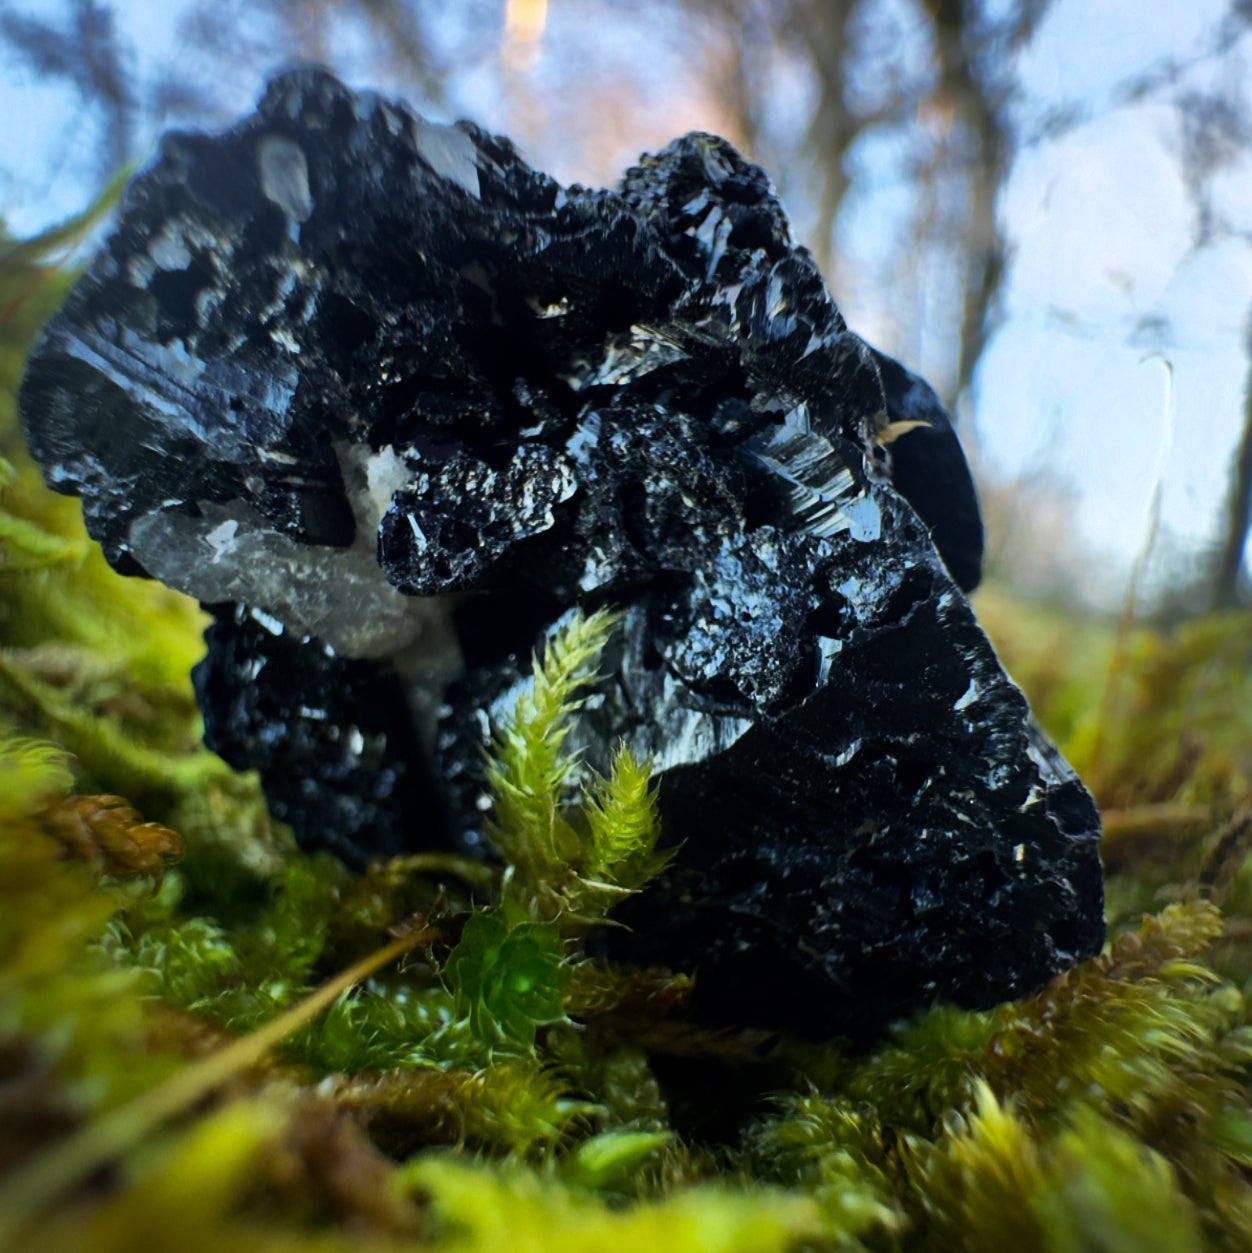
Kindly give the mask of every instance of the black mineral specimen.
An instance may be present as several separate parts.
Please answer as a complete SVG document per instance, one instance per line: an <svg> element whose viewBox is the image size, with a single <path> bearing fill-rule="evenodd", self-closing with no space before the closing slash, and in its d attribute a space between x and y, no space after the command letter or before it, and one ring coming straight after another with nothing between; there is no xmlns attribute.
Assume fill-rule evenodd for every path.
<svg viewBox="0 0 1252 1253"><path fill-rule="evenodd" d="M1098 818L1089 795L1033 723L960 593L978 581L982 523L961 449L933 392L850 333L762 173L716 137L690 134L628 172L618 192L562 188L475 126L440 127L308 69L277 79L255 115L224 136L168 135L154 166L131 185L118 229L48 328L31 361L20 399L32 448L54 488L82 495L89 527L117 568L158 578L214 607L208 655L196 676L210 743L235 765L259 767L272 805L307 845L328 844L351 862L406 847L481 847L481 748L489 719L516 688L536 640L573 606L623 608L610 674L582 730L594 764L619 736L657 760L666 837L683 848L662 882L630 903L617 944L630 957L698 970L695 1011L706 1019L858 1033L938 997L981 1007L1028 992L1102 943Z"/></svg>

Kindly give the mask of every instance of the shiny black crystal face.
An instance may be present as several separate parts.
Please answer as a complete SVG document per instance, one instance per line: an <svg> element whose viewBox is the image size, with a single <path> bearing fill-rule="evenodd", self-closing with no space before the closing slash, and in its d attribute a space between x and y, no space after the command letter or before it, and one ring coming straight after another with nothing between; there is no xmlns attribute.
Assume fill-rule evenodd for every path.
<svg viewBox="0 0 1252 1253"><path fill-rule="evenodd" d="M31 445L53 487L82 495L89 526L117 568L158 578L209 603L216 617L196 680L210 745L235 765L260 768L272 806L308 846L327 844L351 862L412 847L481 848L480 751L488 718L519 680L536 639L573 606L618 605L625 613L606 682L582 731L594 763L621 737L657 760L666 838L683 844L672 870L626 911L633 930L610 937L626 956L699 970L695 1011L707 1019L866 1034L887 1018L939 997L982 1006L1026 992L1099 947L1103 934L1097 815L1090 797L1031 720L960 592L977 582L983 533L960 445L932 391L849 332L762 174L717 138L692 134L628 172L617 192L563 189L473 126L439 127L313 70L277 79L256 113L224 136L168 135L155 165L131 186L119 227L36 348L20 397Z"/></svg>

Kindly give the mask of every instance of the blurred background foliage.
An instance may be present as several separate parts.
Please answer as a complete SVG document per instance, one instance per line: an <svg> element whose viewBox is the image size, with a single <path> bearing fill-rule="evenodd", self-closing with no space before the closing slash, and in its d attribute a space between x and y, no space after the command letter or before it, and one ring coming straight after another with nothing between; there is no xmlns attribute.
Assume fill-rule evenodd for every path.
<svg viewBox="0 0 1252 1253"><path fill-rule="evenodd" d="M163 128L223 125L249 110L274 70L306 59L326 63L354 84L397 94L438 118L466 115L517 140L530 160L565 181L611 185L639 155L697 127L725 135L766 168L854 328L925 375L959 416L983 483L994 573L1023 592L1114 607L1144 528L1138 522L1162 417L1152 386L1133 378L1135 359L1153 347L1180 360L1183 423L1161 460L1170 462L1166 525L1150 564L1149 600L1169 612L1243 603L1250 596L1243 557L1252 488L1252 410L1237 398L1252 298L1252 216L1241 209L1252 173L1252 103L1244 96L1252 10L1245 0L1204 0L1188 9L1112 1L1094 14L1075 0L456 0L125 0L9 0L0 7L0 59L10 69L17 132L29 131L24 169L0 167L0 213L43 226L50 202L77 209L124 163L145 159ZM1114 412L1094 412L1066 393L1066 379L1026 377L1030 359L1055 355L1062 375L1087 359L1085 346L1109 345L1104 373L1120 393ZM1189 263L1213 265L1222 314L1167 298ZM1028 270L1070 268L1047 307L1025 309L1031 288L1015 289L1015 262L1029 254ZM1059 195L1086 196L1044 254L1032 252L1031 231ZM1015 317L1025 345L1003 346L981 401L977 374L990 346ZM1038 455L1003 449L1010 402ZM1196 382L1189 377L1192 336L1200 336ZM1144 245L1123 256L1117 240L1138 234ZM1174 207L1155 219L1140 201ZM1154 263L1166 294L1151 297ZM1078 375L1069 390L1100 391ZM1134 123L1106 138L1118 117ZM1128 194L1105 205L1111 186ZM1122 226L1108 214L1134 211Z"/></svg>
<svg viewBox="0 0 1252 1253"><path fill-rule="evenodd" d="M1239 576L1252 448L1212 466L1213 492L1226 494L1224 531L1148 614L1132 581L1120 617L1079 613L1060 593L1082 552L1055 484L984 485L993 556L978 615L1045 726L1094 790L1104 812L1110 947L1030 999L980 1014L939 1005L896 1027L866 1053L758 1032L704 1033L681 1021L684 980L581 962L549 979L563 936L474 929L444 985L476 887L447 866L397 861L352 876L329 856L304 857L266 813L257 784L204 751L188 677L203 621L196 605L154 584L116 577L84 535L77 502L47 493L23 450L13 402L29 340L66 291L75 244L107 216L113 176L167 123L229 121L277 64L316 58L446 116L474 81L485 111L558 176L600 183L692 122L726 134L770 169L838 294L874 279L894 327L881 346L901 352L931 324L930 373L951 404L964 410L1013 257L997 206L1011 164L1034 139L1084 125L1080 106L1023 123L1014 72L1052 6L1045 0L688 0L684 3L466 0L456 6L376 0L133 5L197 51L191 62L153 62L135 42L135 15L94 0L0 9L0 41L32 75L69 85L81 100L82 203L101 192L96 211L36 240L0 244L0 1136L0 1249L29 1250L561 1249L1178 1250L1245 1250L1252 1241L1252 628ZM1185 121L1180 171L1195 195L1197 236L1224 229L1207 181L1243 145L1248 123L1230 90L1181 90L1186 64L1156 62L1111 88L1113 103L1155 98ZM892 268L873 272L845 246L858 188L890 155L905 209L886 224ZM482 972L544 984L528 1020L502 1033ZM1252 10L1232 3L1204 46L1215 64L1234 55ZM655 61L614 57L623 30L649 29ZM347 967L354 988L314 1015L311 991ZM400 965L360 968L396 943L413 949ZM283 1043L263 1047L257 1034L286 1020Z"/></svg>

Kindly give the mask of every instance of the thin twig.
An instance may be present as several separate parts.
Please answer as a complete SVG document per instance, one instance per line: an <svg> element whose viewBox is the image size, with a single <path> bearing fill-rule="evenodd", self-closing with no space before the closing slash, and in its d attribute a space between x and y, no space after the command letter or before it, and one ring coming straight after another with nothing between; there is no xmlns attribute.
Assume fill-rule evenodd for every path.
<svg viewBox="0 0 1252 1253"><path fill-rule="evenodd" d="M1157 360L1166 371L1166 387L1161 435L1158 444L1152 491L1146 509L1144 537L1128 578L1116 639L1100 703L1095 736L1090 759L1089 776L1093 791L1098 795L1106 781L1105 754L1118 696L1129 656L1130 642L1136 619L1141 588L1158 532L1164 486L1174 442L1176 407L1174 391L1174 373L1172 363L1159 354L1153 353L1142 360Z"/></svg>

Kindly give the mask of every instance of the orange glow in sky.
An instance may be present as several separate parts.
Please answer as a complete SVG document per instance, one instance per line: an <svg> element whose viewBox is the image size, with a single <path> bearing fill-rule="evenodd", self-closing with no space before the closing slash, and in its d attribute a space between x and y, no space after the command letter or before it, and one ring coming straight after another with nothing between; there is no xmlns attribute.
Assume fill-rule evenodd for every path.
<svg viewBox="0 0 1252 1253"><path fill-rule="evenodd" d="M539 43L543 35L547 17L548 0L508 0L506 11L503 54L507 60L514 63L529 63L537 56Z"/></svg>

